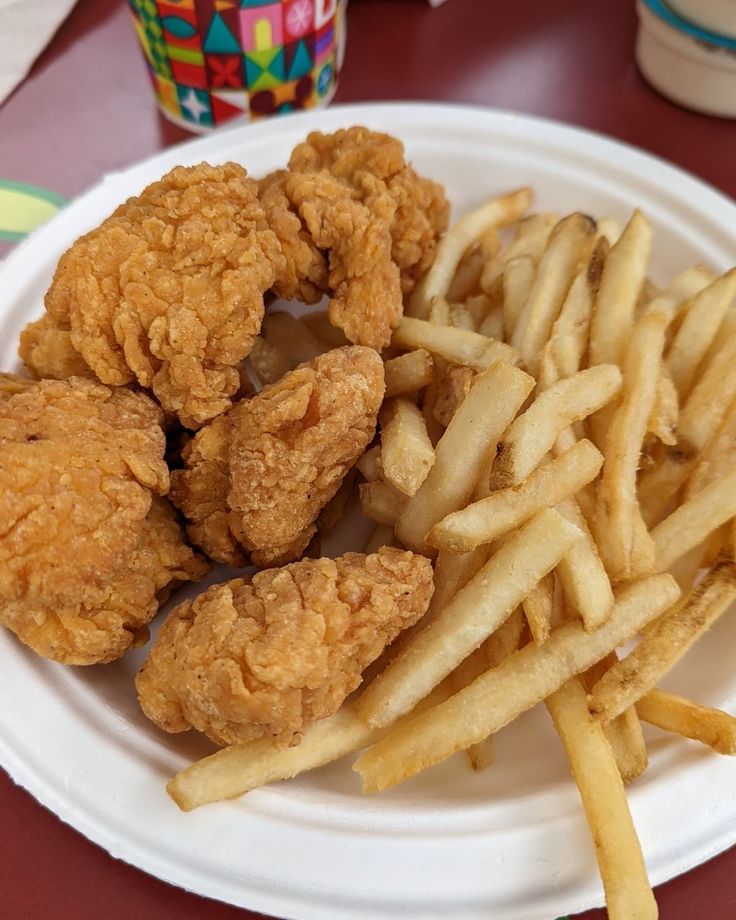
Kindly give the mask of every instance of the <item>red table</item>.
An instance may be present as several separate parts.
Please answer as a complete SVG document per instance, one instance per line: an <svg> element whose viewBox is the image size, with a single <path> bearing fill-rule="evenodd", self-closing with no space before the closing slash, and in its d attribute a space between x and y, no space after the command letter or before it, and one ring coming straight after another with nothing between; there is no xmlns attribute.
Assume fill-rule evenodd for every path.
<svg viewBox="0 0 736 920"><path fill-rule="evenodd" d="M477 0L452 0L435 12L422 0L354 0L348 15L348 53L336 101L423 99L483 104L548 116L610 134L675 162L732 195L736 195L736 123L689 113L663 100L642 81L632 60L636 25L633 5L615 0L518 0L503 4ZM27 80L0 109L0 177L35 184L72 197L108 173L191 136L158 116L123 0L81 0ZM221 920L256 916L184 893L116 861L45 811L0 772L0 916L15 920L99 920L175 920ZM723 920L736 915L736 849L658 890L661 915L669 920ZM603 911L586 913L585 920L601 920Z"/></svg>

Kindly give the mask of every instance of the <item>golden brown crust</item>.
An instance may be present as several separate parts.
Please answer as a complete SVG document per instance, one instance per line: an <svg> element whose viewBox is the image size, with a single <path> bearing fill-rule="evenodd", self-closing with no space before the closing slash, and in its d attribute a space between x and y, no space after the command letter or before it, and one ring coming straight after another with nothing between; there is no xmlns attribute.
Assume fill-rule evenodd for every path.
<svg viewBox="0 0 736 920"><path fill-rule="evenodd" d="M239 386L238 363L246 356L263 320L263 292L271 287L284 262L277 237L267 226L255 184L237 164L178 167L120 206L100 227L80 239L62 256L45 302L54 326L64 333L100 381L118 386L136 381L151 390L166 410L177 414L184 424L193 428L226 410ZM60 373L46 348L42 353L26 344L23 355L41 377Z"/></svg>
<svg viewBox="0 0 736 920"><path fill-rule="evenodd" d="M172 473L172 498L188 519L190 538L215 560L238 566L245 564L244 549L257 565L279 564L297 559L312 538L318 513L336 493L344 477L372 439L384 391L383 364L375 351L355 345L333 350L297 368L198 432L184 452L185 469Z"/></svg>
<svg viewBox="0 0 736 920"><path fill-rule="evenodd" d="M167 732L178 732L193 728L206 733L215 743L226 744L270 735L278 745L295 744L308 723L334 713L361 681L361 673L402 630L414 624L426 611L433 591L432 568L428 559L407 551L385 547L370 556L351 553L336 559L312 559L256 574L251 581L238 579L211 587L192 602L183 603L170 614L136 681L141 706L148 717Z"/></svg>
<svg viewBox="0 0 736 920"><path fill-rule="evenodd" d="M288 170L271 174L260 182L262 198L268 202L269 221L287 253L288 266L283 277L277 277L276 290L281 296L315 302L318 288L331 296L329 319L344 331L350 341L379 349L385 347L402 314L402 294L410 291L432 262L438 238L448 226L449 207L441 186L418 176L405 162L403 146L396 138L357 127L327 135L315 132L293 150Z"/></svg>
<svg viewBox="0 0 736 920"><path fill-rule="evenodd" d="M0 401L0 620L41 655L69 664L89 664L118 658L132 643L136 633L158 610L157 593L171 582L200 576L206 570L184 541L173 511L165 499L152 498L168 490L168 471L163 461L162 411L146 396L123 389L113 389L79 377L66 381L42 381Z"/></svg>

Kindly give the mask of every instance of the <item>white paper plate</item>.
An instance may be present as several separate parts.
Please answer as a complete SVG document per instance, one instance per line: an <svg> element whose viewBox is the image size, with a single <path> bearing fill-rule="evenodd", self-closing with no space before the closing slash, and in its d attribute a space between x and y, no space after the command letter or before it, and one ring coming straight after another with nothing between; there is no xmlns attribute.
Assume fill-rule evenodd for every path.
<svg viewBox="0 0 736 920"><path fill-rule="evenodd" d="M0 761L15 779L64 820L116 856L176 885L237 905L297 920L440 917L545 920L602 902L589 835L560 747L541 708L529 713L500 734L495 767L476 776L459 756L383 796L362 798L349 762L338 763L292 781L184 816L168 801L163 784L173 773L209 748L200 738L163 735L139 713L132 685L140 651L113 665L69 670L38 659L4 632L0 636L3 676L0 686ZM0 271L0 367L13 369L18 332L38 312L58 255L80 234L100 222L116 204L179 162L241 160L256 176L284 163L292 146L309 131L361 123L399 135L418 169L446 184L457 215L493 192L531 182L539 207L563 212L578 209L623 219L635 205L644 208L656 226L653 275L660 280L698 260L724 270L736 254L736 207L712 189L662 162L598 136L542 120L470 108L416 105L375 105L327 110L220 133L171 150L108 180L75 202L18 248ZM711 857L736 841L736 762L661 734L651 736L651 768L630 790L631 803L653 880L657 884ZM709 704L736 708L736 679L730 653L736 645L736 619L720 622L671 676L668 685Z"/></svg>

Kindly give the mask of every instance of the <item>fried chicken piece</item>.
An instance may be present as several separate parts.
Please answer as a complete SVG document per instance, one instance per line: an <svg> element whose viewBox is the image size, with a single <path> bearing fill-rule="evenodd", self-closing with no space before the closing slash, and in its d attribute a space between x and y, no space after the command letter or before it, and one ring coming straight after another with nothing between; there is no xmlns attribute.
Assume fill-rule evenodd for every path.
<svg viewBox="0 0 736 920"><path fill-rule="evenodd" d="M124 389L113 389L79 377L64 381L44 380L0 399L0 621L39 654L67 664L90 664L118 659L134 642L139 631L157 613L160 593L175 582L201 577L208 568L185 543L172 506L162 496L168 489L169 475L163 460L164 444L161 410L145 395Z"/></svg>
<svg viewBox="0 0 736 920"><path fill-rule="evenodd" d="M45 301L48 320L40 329L36 323L22 337L21 356L38 376L62 376L70 364L69 343L102 383L121 385L134 382L151 389L165 410L176 414L185 426L195 428L226 410L240 383L237 366L247 354L259 330L264 312L263 296L285 264L278 239L267 226L256 185L241 166L231 163L216 168L205 163L191 167L177 167L121 206L96 229L79 239L61 258ZM60 340L62 360L55 357L51 336Z"/></svg>
<svg viewBox="0 0 736 920"><path fill-rule="evenodd" d="M307 173L325 171L351 186L362 200L364 178L367 173L384 183L395 205L395 211L391 224L392 258L401 271L401 285L404 293L409 293L433 261L438 240L449 225L449 203L440 184L420 176L405 162L403 143L389 135L356 126L329 134L313 132L293 150L288 167L293 172Z"/></svg>
<svg viewBox="0 0 736 920"><path fill-rule="evenodd" d="M384 391L383 364L376 352L365 347L350 346L330 351L297 368L198 432L183 453L186 469L172 473L172 498L189 521L189 537L214 559L234 565L244 565L243 547L256 565L280 564L300 557L315 531L317 515L339 489L343 478L373 438Z"/></svg>
<svg viewBox="0 0 736 920"><path fill-rule="evenodd" d="M278 275L274 290L281 296L315 303L319 289L330 294L329 320L344 331L350 341L380 349L386 346L402 314L402 293L409 292L433 260L438 238L448 225L449 207L440 186L418 176L404 161L403 144L389 136L356 127L326 135L316 132L295 148L286 171L279 171L262 179L259 186L269 222L281 241L288 267Z"/></svg>
<svg viewBox="0 0 736 920"><path fill-rule="evenodd" d="M50 314L46 313L38 320L25 327L20 336L19 353L30 370L39 376L57 379L66 379L73 376L95 379L95 375L72 343L72 334L70 330L60 328L56 321Z"/></svg>
<svg viewBox="0 0 736 920"><path fill-rule="evenodd" d="M194 728L206 734L219 745L271 736L279 747L298 743L307 724L336 712L347 695L360 685L362 672L402 630L413 625L426 612L433 590L432 566L425 557L386 546L370 556L351 552L336 559L307 560L213 586L192 602L181 604L171 613L136 680L140 703L146 715L166 732L179 732Z"/></svg>

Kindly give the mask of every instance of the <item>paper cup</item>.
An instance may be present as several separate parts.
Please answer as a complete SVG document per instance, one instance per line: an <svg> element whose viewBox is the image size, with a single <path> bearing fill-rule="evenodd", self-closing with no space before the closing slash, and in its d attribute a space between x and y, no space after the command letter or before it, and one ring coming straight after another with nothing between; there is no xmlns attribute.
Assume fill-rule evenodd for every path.
<svg viewBox="0 0 736 920"><path fill-rule="evenodd" d="M129 0L135 26L159 108L168 119L194 132L203 133L226 123L255 120L274 115L326 105L334 95L345 42L345 0L156 0Z"/></svg>

